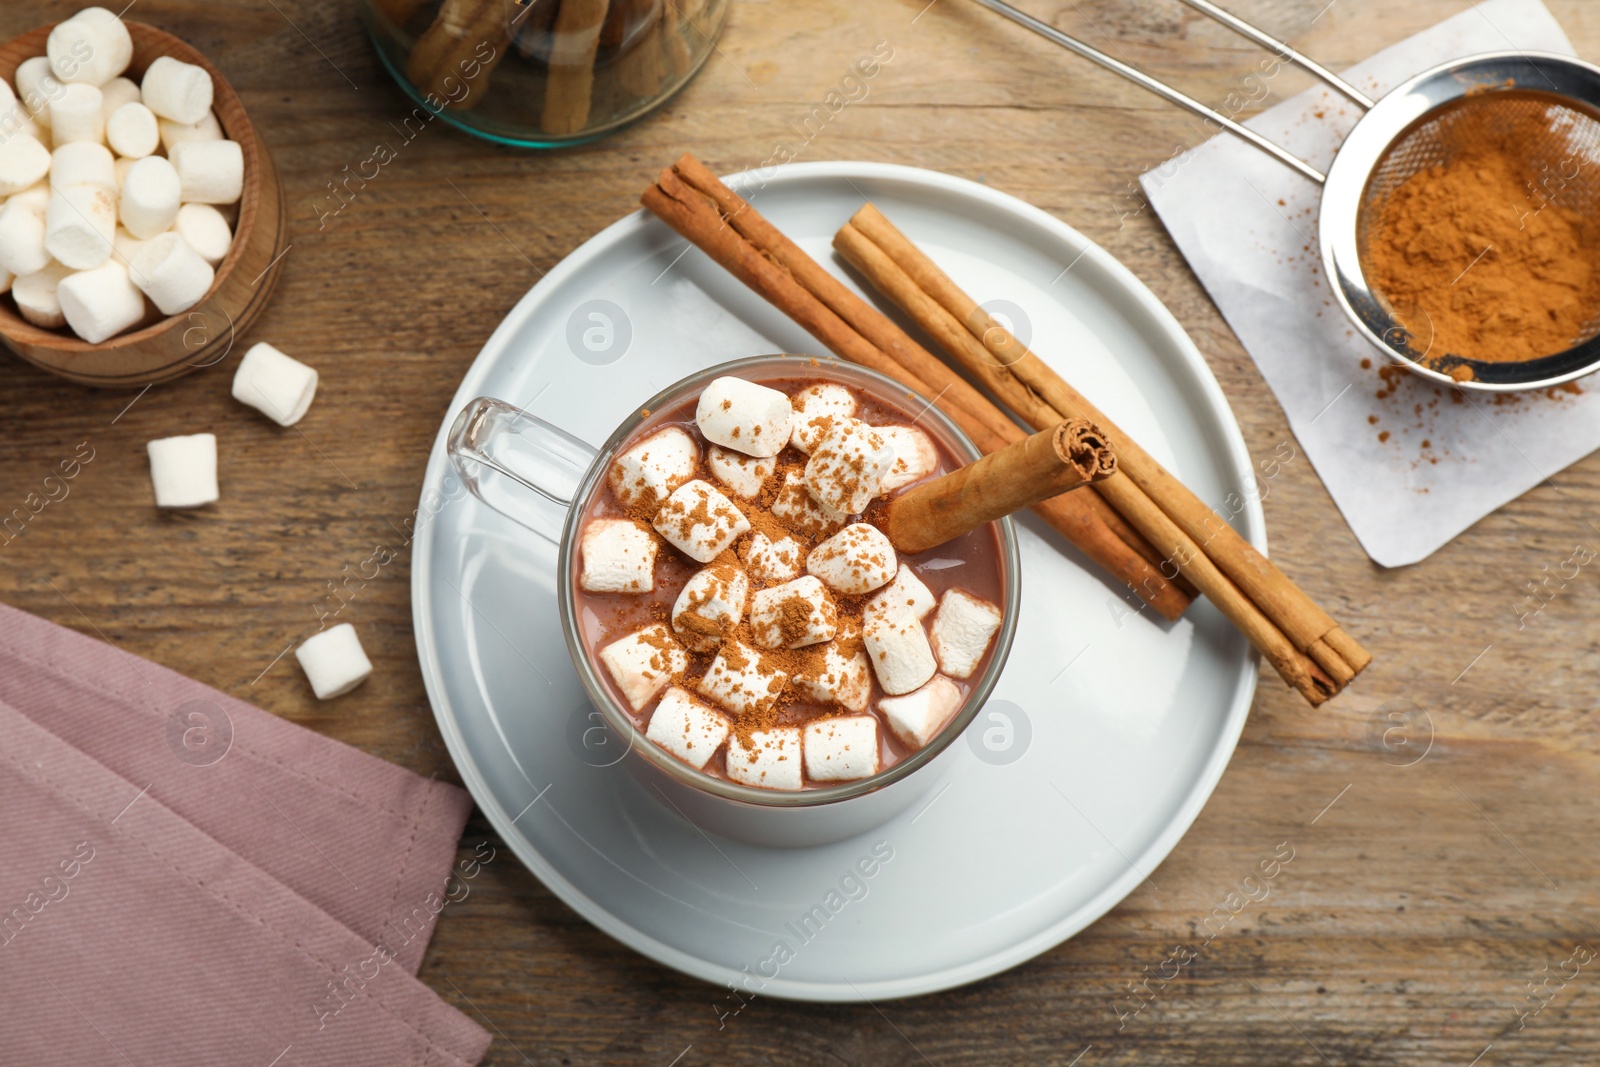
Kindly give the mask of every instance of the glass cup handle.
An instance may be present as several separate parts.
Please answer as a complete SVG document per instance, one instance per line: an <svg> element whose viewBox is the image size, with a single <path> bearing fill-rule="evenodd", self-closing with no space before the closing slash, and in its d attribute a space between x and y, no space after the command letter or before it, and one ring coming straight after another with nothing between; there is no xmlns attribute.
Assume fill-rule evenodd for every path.
<svg viewBox="0 0 1600 1067"><path fill-rule="evenodd" d="M457 415L446 443L453 467L470 491L487 505L558 545L567 514L584 475L598 453L596 449L558 427L500 400L479 396Z"/></svg>

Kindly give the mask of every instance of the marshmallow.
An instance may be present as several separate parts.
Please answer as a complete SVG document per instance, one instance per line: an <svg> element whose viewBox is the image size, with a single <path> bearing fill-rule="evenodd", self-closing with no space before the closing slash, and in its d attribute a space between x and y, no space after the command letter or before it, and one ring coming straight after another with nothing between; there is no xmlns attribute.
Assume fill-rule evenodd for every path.
<svg viewBox="0 0 1600 1067"><path fill-rule="evenodd" d="M669 542L697 562L708 563L731 546L736 539L751 528L748 520L729 499L707 482L697 479L688 482L673 491L659 509L653 522L655 529Z"/></svg>
<svg viewBox="0 0 1600 1067"><path fill-rule="evenodd" d="M931 631L931 641L941 669L948 676L964 679L970 677L985 653L1002 620L1001 610L991 603L959 590L952 589L943 594Z"/></svg>
<svg viewBox="0 0 1600 1067"><path fill-rule="evenodd" d="M711 445L707 451L708 466L711 474L738 497L752 499L759 495L767 480L776 469L776 460L772 457L752 457Z"/></svg>
<svg viewBox="0 0 1600 1067"><path fill-rule="evenodd" d="M874 429L889 442L894 454L893 464L880 481L879 494L885 494L911 484L931 474L938 467L939 457L936 447L927 434L917 428L906 426L881 426Z"/></svg>
<svg viewBox="0 0 1600 1067"><path fill-rule="evenodd" d="M744 560L752 575L762 582L784 582L800 575L804 550L800 543L791 537L785 536L773 542L766 533L756 532L743 549Z"/></svg>
<svg viewBox="0 0 1600 1067"><path fill-rule="evenodd" d="M701 569L685 583L672 609L672 628L686 647L697 652L708 652L717 648L725 637L741 622L749 595L749 582L744 570L730 563L718 562Z"/></svg>
<svg viewBox="0 0 1600 1067"><path fill-rule="evenodd" d="M137 159L152 155L161 143L157 120L153 113L141 103L136 101L123 104L105 120L105 136L111 148L120 156Z"/></svg>
<svg viewBox="0 0 1600 1067"><path fill-rule="evenodd" d="M162 145L169 155L176 144L187 141L198 140L211 141L224 139L224 133L214 112L208 111L205 117L195 124L178 123L168 119L158 117L158 123Z"/></svg>
<svg viewBox="0 0 1600 1067"><path fill-rule="evenodd" d="M0 104L0 140L9 140L16 137L26 137L35 140L48 149L50 144L50 137L46 128L38 124L20 102Z"/></svg>
<svg viewBox="0 0 1600 1067"><path fill-rule="evenodd" d="M653 591L654 564L659 545L653 535L641 524L628 519L594 519L584 528L580 541L581 568L580 585L585 591L605 593L640 593Z"/></svg>
<svg viewBox="0 0 1600 1067"><path fill-rule="evenodd" d="M949 720L961 703L963 696L956 684L943 676L938 674L926 685L907 695L887 698L879 701L879 707L894 734L907 745L917 749L925 746Z"/></svg>
<svg viewBox="0 0 1600 1067"><path fill-rule="evenodd" d="M675 686L669 688L652 714L646 733L647 738L696 770L702 770L729 734L730 724L725 716L695 698L683 689Z"/></svg>
<svg viewBox="0 0 1600 1067"><path fill-rule="evenodd" d="M210 111L213 101L213 84L209 74L201 67L162 55L149 64L141 84L141 101L160 117L184 124L199 124Z"/></svg>
<svg viewBox="0 0 1600 1067"><path fill-rule="evenodd" d="M288 356L270 344L261 342L252 346L241 360L232 382L232 396L237 400L260 411L281 426L292 426L306 413L314 397L318 382L318 371Z"/></svg>
<svg viewBox="0 0 1600 1067"><path fill-rule="evenodd" d="M714 380L701 392L696 411L696 423L707 440L750 456L761 457L776 456L790 441L792 411L788 397L780 391L735 377L725 376Z"/></svg>
<svg viewBox="0 0 1600 1067"><path fill-rule="evenodd" d="M122 263L129 264L146 242L129 234L125 228L119 225L114 236L113 247L113 258Z"/></svg>
<svg viewBox="0 0 1600 1067"><path fill-rule="evenodd" d="M820 581L809 575L796 580L756 592L751 603L751 625L754 642L762 647L770 649L796 649L832 640L837 630L837 610Z"/></svg>
<svg viewBox="0 0 1600 1067"><path fill-rule="evenodd" d="M120 76L112 79L100 87L104 115L107 121L124 104L141 101L141 94L137 84L126 77Z"/></svg>
<svg viewBox="0 0 1600 1067"><path fill-rule="evenodd" d="M215 267L225 258L232 244L233 234L228 222L214 206L205 204L185 204L180 207L176 222L176 230L202 258Z"/></svg>
<svg viewBox="0 0 1600 1067"><path fill-rule="evenodd" d="M52 261L45 245L45 210L34 203L14 196L0 210L0 268L19 276L41 271Z"/></svg>
<svg viewBox="0 0 1600 1067"><path fill-rule="evenodd" d="M51 71L50 60L44 56L36 56L22 62L16 69L14 77L17 98L36 123L48 130L49 124L49 103L64 90L64 85Z"/></svg>
<svg viewBox="0 0 1600 1067"><path fill-rule="evenodd" d="M110 260L117 221L116 207L112 195L100 185L75 185L57 189L46 208L46 247L54 259L76 270L89 270Z"/></svg>
<svg viewBox="0 0 1600 1067"><path fill-rule="evenodd" d="M842 651L842 637L813 652L811 661L791 679L790 685L796 692L817 703L838 705L854 712L866 711L871 693L871 679L869 662L865 653L858 650L848 654Z"/></svg>
<svg viewBox="0 0 1600 1067"><path fill-rule="evenodd" d="M192 435L169 437L148 442L147 447L157 507L196 507L218 500L216 436L210 432Z"/></svg>
<svg viewBox="0 0 1600 1067"><path fill-rule="evenodd" d="M31 274L17 276L12 285L12 296L23 318L34 325L49 329L59 328L67 324L60 305L58 288L61 281L73 271L51 260L43 269Z"/></svg>
<svg viewBox="0 0 1600 1067"><path fill-rule="evenodd" d="M15 280L15 275L10 272L0 268L0 295L10 291Z"/></svg>
<svg viewBox="0 0 1600 1067"><path fill-rule="evenodd" d="M19 193L14 194L5 200L5 204L27 204L42 210L46 208L53 191L48 181L41 181Z"/></svg>
<svg viewBox="0 0 1600 1067"><path fill-rule="evenodd" d="M619 503L625 508L641 508L651 513L675 490L693 477L698 464L699 450L691 436L680 427L672 426L657 431L619 455L613 462L608 473L608 482Z"/></svg>
<svg viewBox="0 0 1600 1067"><path fill-rule="evenodd" d="M854 418L836 420L827 434L815 447L805 467L805 484L817 501L837 512L858 515L878 493L883 475L887 473L895 458L887 440L871 426Z"/></svg>
<svg viewBox="0 0 1600 1067"><path fill-rule="evenodd" d="M854 523L817 545L807 557L806 569L836 592L851 595L863 594L888 584L896 575L897 561L894 549L887 537L876 527L867 523Z"/></svg>
<svg viewBox="0 0 1600 1067"><path fill-rule="evenodd" d="M309 638L297 648L295 654L318 700L331 699L348 693L369 677L373 668L361 645L353 625L346 623L336 625Z"/></svg>
<svg viewBox="0 0 1600 1067"><path fill-rule="evenodd" d="M866 614L877 614L891 618L897 616L907 615L921 621L934 609L937 603L932 593L908 566L902 563L892 581L869 600L864 610Z"/></svg>
<svg viewBox="0 0 1600 1067"><path fill-rule="evenodd" d="M177 169L163 157L151 156L139 160L129 169L122 185L119 204L120 220L130 233L143 240L148 240L170 229L175 222L181 205L181 183Z"/></svg>
<svg viewBox="0 0 1600 1067"><path fill-rule="evenodd" d="M817 383L798 392L790 399L793 412L790 444L803 453L809 454L833 428L835 422L852 418L857 408L855 397L846 387L835 383Z"/></svg>
<svg viewBox="0 0 1600 1067"><path fill-rule="evenodd" d="M179 233L167 232L156 235L142 245L128 269L134 281L164 315L173 315L193 307L209 291L215 276L213 268L187 245Z"/></svg>
<svg viewBox="0 0 1600 1067"><path fill-rule="evenodd" d="M113 164L113 173L117 192L120 200L120 193L126 182L126 176L138 159L125 157L117 157ZM119 226L119 232L123 229Z"/></svg>
<svg viewBox="0 0 1600 1067"><path fill-rule="evenodd" d="M100 143L105 139L106 123L100 90L91 85L73 83L65 86L63 91L49 103L53 144L60 145L79 142Z"/></svg>
<svg viewBox="0 0 1600 1067"><path fill-rule="evenodd" d="M653 624L605 646L598 654L618 688L635 711L641 710L665 688L673 676L685 670L688 665L688 655L663 624Z"/></svg>
<svg viewBox="0 0 1600 1067"><path fill-rule="evenodd" d="M241 199L243 184L243 154L238 143L230 140L212 141L193 140L180 143L171 148L170 158L181 179L183 201L216 204L230 204Z"/></svg>
<svg viewBox="0 0 1600 1067"><path fill-rule="evenodd" d="M788 672L765 662L760 652L731 637L723 642L718 653L697 686L698 693L739 716L771 707L781 694L789 678Z"/></svg>
<svg viewBox="0 0 1600 1067"><path fill-rule="evenodd" d="M128 268L116 260L109 260L99 267L72 273L59 283L58 299L67 323L78 336L91 344L98 344L140 322L146 313L144 298L131 280Z"/></svg>
<svg viewBox="0 0 1600 1067"><path fill-rule="evenodd" d="M906 615L889 617L873 615L863 619L863 637L868 657L881 687L889 695L906 694L921 687L935 674L937 666L933 652L921 623L913 617Z"/></svg>
<svg viewBox="0 0 1600 1067"><path fill-rule="evenodd" d="M0 143L0 196L9 196L23 191L44 179L50 171L51 152L32 137L14 134Z"/></svg>
<svg viewBox="0 0 1600 1067"><path fill-rule="evenodd" d="M803 747L800 727L778 727L772 729L751 731L747 740L734 733L729 737L726 764L728 779L739 783L763 788L783 790L799 790L803 787L802 757Z"/></svg>
<svg viewBox="0 0 1600 1067"><path fill-rule="evenodd" d="M64 82L101 86L126 71L132 59L133 47L129 32L118 16L103 7L85 8L54 27L48 37L46 49L51 70Z"/></svg>
<svg viewBox="0 0 1600 1067"><path fill-rule="evenodd" d="M815 781L840 781L860 779L877 773L880 768L880 748L877 719L870 715L855 715L811 721L803 729L804 764L806 773Z"/></svg>
<svg viewBox="0 0 1600 1067"><path fill-rule="evenodd" d="M793 531L809 539L824 537L840 529L848 519L847 515L837 512L813 498L800 475L791 470L785 473L784 480L771 506L771 514Z"/></svg>
<svg viewBox="0 0 1600 1067"><path fill-rule="evenodd" d="M86 142L78 142L57 147L52 153L49 174L50 185L56 189L85 184L98 185L111 191L117 188L113 155L105 146Z"/></svg>

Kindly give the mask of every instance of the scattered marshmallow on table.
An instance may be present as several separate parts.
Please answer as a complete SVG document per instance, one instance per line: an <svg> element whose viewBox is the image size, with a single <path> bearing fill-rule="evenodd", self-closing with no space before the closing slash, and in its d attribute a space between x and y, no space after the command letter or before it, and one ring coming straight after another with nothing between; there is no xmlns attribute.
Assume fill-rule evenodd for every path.
<svg viewBox="0 0 1600 1067"><path fill-rule="evenodd" d="M848 595L860 595L879 588L896 578L897 558L892 544L883 532L869 523L854 523L820 543L808 555L806 565L808 573L820 579L836 592Z"/></svg>
<svg viewBox="0 0 1600 1067"><path fill-rule="evenodd" d="M183 201L216 204L231 204L240 199L243 187L243 151L238 143L230 140L208 141L195 140L178 143L171 149L170 159L181 180Z"/></svg>
<svg viewBox="0 0 1600 1067"><path fill-rule="evenodd" d="M813 660L791 678L790 685L795 691L817 703L836 704L854 712L866 711L871 696L871 677L867 654L859 650L849 654L841 651L840 641L836 640L812 652Z"/></svg>
<svg viewBox="0 0 1600 1067"><path fill-rule="evenodd" d="M921 623L915 617L904 615L889 617L873 615L863 619L863 637L869 660L883 690L892 697L908 693L923 686L936 673L937 665L933 651Z"/></svg>
<svg viewBox="0 0 1600 1067"><path fill-rule="evenodd" d="M804 762L806 771L815 781L843 781L860 779L877 773L880 768L880 746L877 719L870 715L853 715L811 721L803 727Z"/></svg>
<svg viewBox="0 0 1600 1067"><path fill-rule="evenodd" d="M653 571L659 544L654 535L639 523L625 519L594 519L585 526L580 539L581 570L580 585L585 591L604 593L640 593L653 591Z"/></svg>
<svg viewBox="0 0 1600 1067"><path fill-rule="evenodd" d="M179 210L175 225L177 230L198 254L214 267L221 263L231 247L233 236L232 230L227 220L216 207L206 204L183 204Z"/></svg>
<svg viewBox="0 0 1600 1067"><path fill-rule="evenodd" d="M944 675L936 675L927 684L908 694L880 700L879 707L891 729L901 741L915 748L922 748L939 732L962 702L963 697L958 686Z"/></svg>
<svg viewBox="0 0 1600 1067"><path fill-rule="evenodd" d="M854 416L857 406L855 398L848 388L836 383L822 382L807 387L795 393L791 399L793 412L790 444L800 452L809 454L833 428L834 423Z"/></svg>
<svg viewBox="0 0 1600 1067"><path fill-rule="evenodd" d="M52 153L48 175L50 184L55 190L78 185L95 185L114 191L117 186L114 155L103 145L85 142L56 146Z"/></svg>
<svg viewBox="0 0 1600 1067"><path fill-rule="evenodd" d="M817 501L834 511L846 514L860 514L880 490L881 480L893 464L895 456L886 438L864 422L851 418L835 420L829 431L815 447L805 467L805 484Z"/></svg>
<svg viewBox="0 0 1600 1067"><path fill-rule="evenodd" d="M82 84L68 84L50 104L50 118L53 143L57 145L82 142L101 144L105 137L106 123L100 90L92 85Z"/></svg>
<svg viewBox="0 0 1600 1067"><path fill-rule="evenodd" d="M139 160L130 167L122 184L119 201L119 214L123 226L137 238L148 240L170 229L176 221L182 203L180 178L176 169L166 158L150 156Z"/></svg>
<svg viewBox="0 0 1600 1067"><path fill-rule="evenodd" d="M130 34L120 17L103 7L90 7L57 24L47 38L46 50L50 68L61 81L99 87L121 75L131 63L133 48Z"/></svg>
<svg viewBox="0 0 1600 1067"><path fill-rule="evenodd" d="M668 689L652 714L645 733L647 738L680 760L697 770L702 770L729 734L730 724L726 716L700 701L680 687L674 686Z"/></svg>
<svg viewBox="0 0 1600 1067"><path fill-rule="evenodd" d="M0 196L10 196L23 191L44 179L50 172L51 152L35 138L14 134L0 142Z"/></svg>
<svg viewBox="0 0 1600 1067"><path fill-rule="evenodd" d="M837 631L838 613L823 584L815 577L807 575L792 581L757 591L751 601L751 626L753 638L758 645L770 649L798 649L831 640Z"/></svg>
<svg viewBox="0 0 1600 1067"><path fill-rule="evenodd" d="M45 208L17 197L11 197L0 210L0 268L20 276L43 270L52 260L45 246Z"/></svg>
<svg viewBox="0 0 1600 1067"><path fill-rule="evenodd" d="M766 662L759 651L733 639L723 641L718 653L697 686L697 693L737 715L766 709L774 704L783 691L789 679L788 672Z"/></svg>
<svg viewBox="0 0 1600 1067"><path fill-rule="evenodd" d="M178 123L158 116L158 125L162 147L170 154L175 145L186 141L197 140L211 141L224 139L224 133L214 112L207 112L206 116L195 124Z"/></svg>
<svg viewBox="0 0 1600 1067"><path fill-rule="evenodd" d="M147 447L157 507L183 508L200 506L218 500L216 436L210 432L148 441Z"/></svg>
<svg viewBox="0 0 1600 1067"><path fill-rule="evenodd" d="M172 315L193 307L211 287L215 274L213 268L187 245L179 233L165 232L157 235L144 243L129 266L129 271L135 283L164 315Z"/></svg>
<svg viewBox="0 0 1600 1067"><path fill-rule="evenodd" d="M725 563L714 563L699 571L688 580L674 603L671 616L673 629L685 646L696 652L708 652L717 648L725 636L741 622L749 595L748 577L740 567Z"/></svg>
<svg viewBox="0 0 1600 1067"><path fill-rule="evenodd" d="M1001 624L1002 612L994 604L957 589L950 589L941 598L931 631L931 641L941 669L948 676L964 679L970 677L987 650L990 642Z"/></svg>
<svg viewBox="0 0 1600 1067"><path fill-rule="evenodd" d="M619 503L628 510L637 507L652 512L674 491L692 478L699 461L699 449L690 435L681 428L673 426L659 430L617 456L608 472L608 482Z"/></svg>
<svg viewBox="0 0 1600 1067"><path fill-rule="evenodd" d="M761 581L772 582L782 582L795 578L801 573L804 550L800 543L790 536L784 536L775 541L763 532L756 532L744 548L744 561L751 574Z"/></svg>
<svg viewBox="0 0 1600 1067"><path fill-rule="evenodd" d="M914 427L903 426L874 427L889 443L895 457L889 469L883 476L879 485L879 494L886 494L913 483L932 473L938 466L938 453L935 445L925 432Z"/></svg>
<svg viewBox="0 0 1600 1067"><path fill-rule="evenodd" d="M95 268L73 272L62 279L58 289L58 299L67 324L81 338L91 344L97 344L140 322L146 313L144 296L131 280L129 269L113 258Z"/></svg>
<svg viewBox="0 0 1600 1067"><path fill-rule="evenodd" d="M41 270L25 275L18 275L12 285L11 294L23 318L31 324L48 329L63 327L67 323L59 301L59 283L72 272L61 264L51 261Z"/></svg>
<svg viewBox="0 0 1600 1067"><path fill-rule="evenodd" d="M772 457L751 457L711 444L707 451L707 463L711 474L735 495L745 499L752 499L757 497L776 468L776 460Z"/></svg>
<svg viewBox="0 0 1600 1067"><path fill-rule="evenodd" d="M161 144L158 122L154 114L141 103L134 101L122 105L106 119L105 134L108 144L120 157L138 159L152 155Z"/></svg>
<svg viewBox="0 0 1600 1067"><path fill-rule="evenodd" d="M169 56L160 56L150 64L141 83L141 101L160 117L179 123L194 124L201 122L210 112L213 101L213 84L209 74L202 67L181 61Z"/></svg>
<svg viewBox="0 0 1600 1067"><path fill-rule="evenodd" d="M672 492L656 513L653 526L666 540L698 563L708 563L731 546L739 536L750 530L749 520L725 495L703 480L695 479L684 484Z"/></svg>
<svg viewBox="0 0 1600 1067"><path fill-rule="evenodd" d="M792 409L788 396L780 391L733 376L724 376L713 380L700 394L696 412L696 424L709 442L755 457L775 457L790 442Z"/></svg>
<svg viewBox="0 0 1600 1067"><path fill-rule="evenodd" d="M920 621L936 608L937 602L932 593L908 566L902 563L892 581L869 600L864 613L893 617L899 615L909 615Z"/></svg>
<svg viewBox="0 0 1600 1067"><path fill-rule="evenodd" d="M763 788L783 790L800 790L803 785L802 760L803 745L800 727L778 727L771 729L750 731L748 742L734 732L727 740L726 768L728 779L739 783Z"/></svg>
<svg viewBox="0 0 1600 1067"><path fill-rule="evenodd" d="M75 185L58 189L51 197L46 210L46 248L55 260L74 270L88 270L99 266L111 258L117 222L117 212L114 197L100 185Z"/></svg>
<svg viewBox="0 0 1600 1067"><path fill-rule="evenodd" d="M771 506L771 513L788 527L808 538L825 537L840 529L848 519L847 515L835 511L814 498L800 475L791 470L785 473L784 480Z"/></svg>
<svg viewBox="0 0 1600 1067"><path fill-rule="evenodd" d="M688 656L664 624L653 624L601 648L599 657L634 711L642 710L677 675L687 668Z"/></svg>
<svg viewBox="0 0 1600 1067"><path fill-rule="evenodd" d="M325 700L340 696L354 689L372 673L372 665L365 653L352 623L342 623L313 635L297 648L295 654L318 699Z"/></svg>
<svg viewBox="0 0 1600 1067"><path fill-rule="evenodd" d="M316 370L292 358L266 342L259 342L246 351L232 380L232 396L237 400L260 411L281 426L292 426L309 410L320 378Z"/></svg>

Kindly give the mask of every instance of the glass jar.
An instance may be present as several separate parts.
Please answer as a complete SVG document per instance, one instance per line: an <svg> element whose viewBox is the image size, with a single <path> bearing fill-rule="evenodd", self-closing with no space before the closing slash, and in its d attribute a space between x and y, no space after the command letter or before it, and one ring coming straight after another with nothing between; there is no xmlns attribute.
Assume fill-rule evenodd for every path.
<svg viewBox="0 0 1600 1067"><path fill-rule="evenodd" d="M647 113L685 85L712 52L728 16L727 0L362 0L364 22L386 67L411 97L432 114L466 131L502 143L532 147L555 147L593 140Z"/></svg>

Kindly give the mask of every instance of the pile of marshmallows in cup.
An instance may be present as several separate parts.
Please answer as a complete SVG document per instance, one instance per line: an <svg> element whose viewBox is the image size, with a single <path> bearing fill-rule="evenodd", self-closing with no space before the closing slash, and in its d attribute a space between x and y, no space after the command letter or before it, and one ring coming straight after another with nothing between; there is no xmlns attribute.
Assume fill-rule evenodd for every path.
<svg viewBox="0 0 1600 1067"><path fill-rule="evenodd" d="M234 240L229 217L218 208L236 204L243 193L244 166L241 145L226 139L212 110L213 82L205 69L165 56L153 60L139 85L123 76L132 59L132 40L118 15L93 6L58 24L48 36L47 55L27 59L17 68L15 89L0 78L0 294L10 290L20 314L29 322L49 330L65 326L94 345L151 319L146 300L164 317L190 309L210 290L216 269Z"/></svg>

